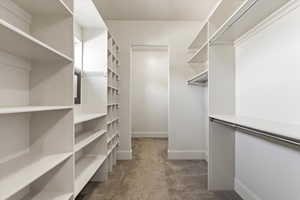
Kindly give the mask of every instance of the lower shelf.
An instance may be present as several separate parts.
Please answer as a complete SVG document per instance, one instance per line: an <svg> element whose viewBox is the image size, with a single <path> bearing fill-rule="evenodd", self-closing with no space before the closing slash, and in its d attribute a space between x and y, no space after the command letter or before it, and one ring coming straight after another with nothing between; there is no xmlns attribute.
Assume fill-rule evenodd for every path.
<svg viewBox="0 0 300 200"><path fill-rule="evenodd" d="M23 200L70 200L72 198L73 194L71 193L65 194L59 193L43 192L33 196L29 195L22 199Z"/></svg>
<svg viewBox="0 0 300 200"><path fill-rule="evenodd" d="M7 199L13 195L26 187L30 184L67 159L73 154L71 153L66 153L50 155L45 156L41 157L31 153L28 154L17 159L17 161L9 162L0 165L0 188L6 188L0 190L0 199Z"/></svg>
<svg viewBox="0 0 300 200"><path fill-rule="evenodd" d="M75 171L76 180L75 181L75 198L94 175L99 168L104 162L106 158L105 156L85 156L76 162Z"/></svg>

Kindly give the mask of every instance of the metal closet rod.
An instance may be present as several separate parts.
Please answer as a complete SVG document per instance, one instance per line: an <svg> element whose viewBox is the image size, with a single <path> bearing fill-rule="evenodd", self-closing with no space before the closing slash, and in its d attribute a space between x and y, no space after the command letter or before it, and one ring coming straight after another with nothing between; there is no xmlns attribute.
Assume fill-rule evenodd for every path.
<svg viewBox="0 0 300 200"><path fill-rule="evenodd" d="M290 145L295 145L300 147L300 141L296 139L291 138L275 134L270 132L259 130L254 128L246 127L242 125L237 124L228 122L221 120L213 118L210 118L211 121L225 126L228 126L237 130L239 130L246 134L256 136L270 138L270 139L285 143L292 144Z"/></svg>

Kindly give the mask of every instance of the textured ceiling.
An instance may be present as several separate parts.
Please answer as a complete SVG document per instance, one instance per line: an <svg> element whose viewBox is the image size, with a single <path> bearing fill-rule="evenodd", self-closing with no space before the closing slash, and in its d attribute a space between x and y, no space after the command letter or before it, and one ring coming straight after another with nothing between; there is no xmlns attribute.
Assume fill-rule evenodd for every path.
<svg viewBox="0 0 300 200"><path fill-rule="evenodd" d="M97 7L100 11L104 19L109 20L202 20L206 19L208 15L215 6L219 0L94 0Z"/></svg>

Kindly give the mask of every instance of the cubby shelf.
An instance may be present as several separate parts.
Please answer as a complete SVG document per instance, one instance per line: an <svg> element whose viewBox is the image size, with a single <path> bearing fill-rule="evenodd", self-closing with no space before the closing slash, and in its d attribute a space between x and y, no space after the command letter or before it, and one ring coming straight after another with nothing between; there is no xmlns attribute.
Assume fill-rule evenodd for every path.
<svg viewBox="0 0 300 200"><path fill-rule="evenodd" d="M38 194L33 196L32 195L28 195L24 198L21 200L70 200L72 198L73 194L74 193L62 193L46 192L42 192Z"/></svg>
<svg viewBox="0 0 300 200"><path fill-rule="evenodd" d="M106 158L106 156L103 156L99 155L97 156L87 156L82 158L78 161L76 163L76 167L75 172L76 170L75 185L75 195L76 197L79 193L87 183L93 176L99 168L104 162Z"/></svg>
<svg viewBox="0 0 300 200"><path fill-rule="evenodd" d="M80 133L75 139L75 147L74 151L76 152L80 151L80 150L88 145L97 139L102 136L106 133L106 130L99 130L97 131L92 131L84 133Z"/></svg>
<svg viewBox="0 0 300 200"><path fill-rule="evenodd" d="M106 113L83 113L79 114L76 114L75 116L74 123L77 124L92 120L106 116Z"/></svg>
<svg viewBox="0 0 300 200"><path fill-rule="evenodd" d="M107 125L109 125L118 121L119 119L120 118L116 118L107 122Z"/></svg>
<svg viewBox="0 0 300 200"><path fill-rule="evenodd" d="M24 164L19 164L19 166L9 166L9 163L5 163L4 169L1 165L1 171L8 171L12 172L7 174L1 178L0 183L0 188L6 188L1 190L0 191L0 199L6 199L23 189L36 180L67 159L72 156L72 153L65 153L49 155L45 155L41 157L33 154L34 153L30 153L18 159ZM12 169L16 169L13 172Z"/></svg>
<svg viewBox="0 0 300 200"><path fill-rule="evenodd" d="M25 0L27 1L21 0L14 0L14 2L27 11L34 15L39 15L66 16L71 16L74 14L73 13L69 7L65 4L63 0L50 0L52 1L46 0L38 0L40 1L32 0Z"/></svg>
<svg viewBox="0 0 300 200"><path fill-rule="evenodd" d="M72 109L72 106L11 106L3 107L4 106L0 107L0 114L9 114L22 113L39 112L46 111L50 111L63 110Z"/></svg>
<svg viewBox="0 0 300 200"><path fill-rule="evenodd" d="M235 10L231 16L222 24L210 38L210 43L221 42L232 42L236 40L266 18L270 15L275 11L280 8L291 0L283 0L271 1L265 0L261 1L253 0L246 0L241 4L239 8ZM226 2L222 3L226 5Z"/></svg>
<svg viewBox="0 0 300 200"><path fill-rule="evenodd" d="M204 83L208 81L208 71L207 69L202 72L196 75L187 81L189 85L190 84L193 85L198 85L200 83Z"/></svg>
<svg viewBox="0 0 300 200"><path fill-rule="evenodd" d="M204 43L192 56L188 61L188 63L203 63L207 62L208 58L208 41Z"/></svg>
<svg viewBox="0 0 300 200"><path fill-rule="evenodd" d="M1 38L0 36L1 50L13 54L13 55L22 57L34 61L48 62L63 63L61 64L71 63L73 60L69 57L49 46L31 36L23 31L1 19L0 20L0 32Z"/></svg>

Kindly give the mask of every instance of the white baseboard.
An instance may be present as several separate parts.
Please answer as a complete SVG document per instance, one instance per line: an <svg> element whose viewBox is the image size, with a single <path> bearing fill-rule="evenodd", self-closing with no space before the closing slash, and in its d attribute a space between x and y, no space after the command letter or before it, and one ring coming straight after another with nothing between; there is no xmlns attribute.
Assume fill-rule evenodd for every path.
<svg viewBox="0 0 300 200"><path fill-rule="evenodd" d="M117 152L117 160L132 160L132 150L128 151L124 151L120 150Z"/></svg>
<svg viewBox="0 0 300 200"><path fill-rule="evenodd" d="M173 160L206 160L207 158L207 152L205 151L177 151L169 150L168 153L168 159Z"/></svg>
<svg viewBox="0 0 300 200"><path fill-rule="evenodd" d="M133 138L168 138L168 132L133 132L132 135Z"/></svg>
<svg viewBox="0 0 300 200"><path fill-rule="evenodd" d="M235 179L235 191L245 200L263 200L259 197L245 185L240 181L237 179Z"/></svg>

